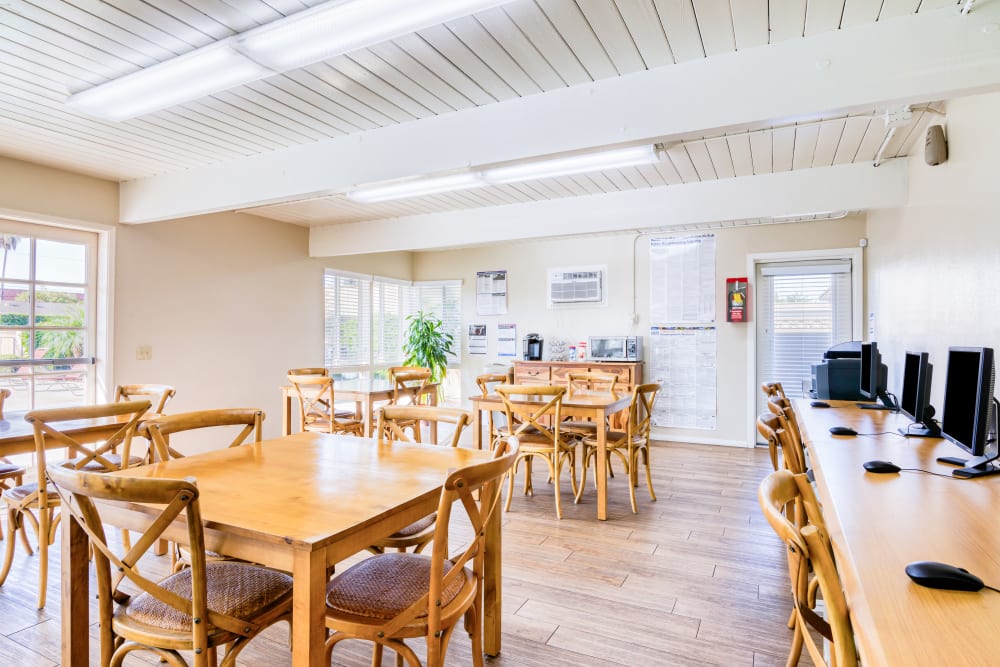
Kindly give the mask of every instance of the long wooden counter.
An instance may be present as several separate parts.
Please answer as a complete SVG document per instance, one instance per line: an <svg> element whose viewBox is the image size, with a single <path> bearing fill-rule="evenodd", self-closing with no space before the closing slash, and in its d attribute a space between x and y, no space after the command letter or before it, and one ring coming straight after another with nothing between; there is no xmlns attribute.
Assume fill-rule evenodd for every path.
<svg viewBox="0 0 1000 667"><path fill-rule="evenodd" d="M974 593L928 589L912 583L904 571L905 564L920 560L936 560L960 566L981 577L987 584L1000 588L1000 476L967 480L949 477L954 467L935 462L937 456L964 456L962 449L942 439L908 438L893 434L870 436L831 436L830 426L847 425L862 434L883 433L910 424L904 415L856 408L853 402L830 401L833 408L812 408L807 401L797 401L795 406L817 480L818 492L835 550L863 663L868 667L876 665L997 665L1000 657L996 642L1000 627L1000 593L985 589ZM861 465L871 459L889 460L904 468L919 468L945 474L947 478L916 472L892 474L868 474Z"/></svg>

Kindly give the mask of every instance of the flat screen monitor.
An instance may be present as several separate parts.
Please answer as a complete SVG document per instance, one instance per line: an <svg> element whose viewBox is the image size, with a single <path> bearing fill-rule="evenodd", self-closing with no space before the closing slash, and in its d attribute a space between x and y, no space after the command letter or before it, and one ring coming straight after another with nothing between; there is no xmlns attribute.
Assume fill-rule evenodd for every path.
<svg viewBox="0 0 1000 667"><path fill-rule="evenodd" d="M944 437L976 457L984 456L988 432L992 419L994 384L994 350L989 348L950 347L949 351L944 398L944 409L941 428Z"/></svg>
<svg viewBox="0 0 1000 667"><path fill-rule="evenodd" d="M880 357L876 342L862 343L861 354L860 392L863 397L873 401L878 399L878 369L880 362Z"/></svg>
<svg viewBox="0 0 1000 667"><path fill-rule="evenodd" d="M928 353L922 353L906 352L904 357L903 378L900 400L900 410L916 422L923 422L926 417L925 413L928 406L931 386L931 374L932 368L928 361Z"/></svg>

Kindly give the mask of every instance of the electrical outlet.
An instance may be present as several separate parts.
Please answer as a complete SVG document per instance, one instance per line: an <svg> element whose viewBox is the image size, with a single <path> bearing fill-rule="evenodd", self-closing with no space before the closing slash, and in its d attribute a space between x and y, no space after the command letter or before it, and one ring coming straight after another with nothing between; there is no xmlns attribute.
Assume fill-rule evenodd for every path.
<svg viewBox="0 0 1000 667"><path fill-rule="evenodd" d="M141 345L136 348L136 360L152 360L152 350L151 346L147 345Z"/></svg>

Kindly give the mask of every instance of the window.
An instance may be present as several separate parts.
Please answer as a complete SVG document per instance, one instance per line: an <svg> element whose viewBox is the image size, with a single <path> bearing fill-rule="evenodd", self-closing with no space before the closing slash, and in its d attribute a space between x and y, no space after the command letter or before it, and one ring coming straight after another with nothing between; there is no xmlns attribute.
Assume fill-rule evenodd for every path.
<svg viewBox="0 0 1000 667"><path fill-rule="evenodd" d="M422 310L441 319L445 330L454 336L454 354L450 360L457 368L449 372L445 384L446 397L458 396L460 381L458 365L461 339L461 281L407 282L387 278L327 270L324 276L325 306L325 361L331 371L343 377L368 377L382 374L391 366L403 363L403 346L408 316Z"/></svg>
<svg viewBox="0 0 1000 667"><path fill-rule="evenodd" d="M775 262L758 264L756 285L757 303L757 386L762 382L780 381L789 397L802 397L811 380L811 365L819 362L826 350L836 344L852 340L855 326L851 259L804 262ZM765 399L758 390L758 414L766 411Z"/></svg>
<svg viewBox="0 0 1000 667"><path fill-rule="evenodd" d="M96 264L97 234L4 222L0 227L0 386L13 392L6 405L9 409L18 410L92 403L95 396L94 339Z"/></svg>

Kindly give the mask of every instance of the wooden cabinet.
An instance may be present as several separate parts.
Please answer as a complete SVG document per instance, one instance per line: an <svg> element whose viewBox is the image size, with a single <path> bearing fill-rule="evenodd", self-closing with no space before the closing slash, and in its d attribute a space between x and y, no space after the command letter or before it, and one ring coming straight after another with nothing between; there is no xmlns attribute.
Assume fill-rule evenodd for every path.
<svg viewBox="0 0 1000 667"><path fill-rule="evenodd" d="M564 362L548 361L513 361L513 378L515 384L565 384L567 376L570 372L585 371L615 372L619 377L615 391L630 392L638 384L642 383L642 362L615 362L571 361Z"/></svg>

